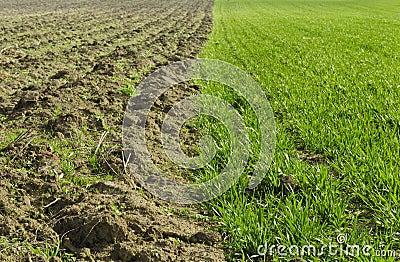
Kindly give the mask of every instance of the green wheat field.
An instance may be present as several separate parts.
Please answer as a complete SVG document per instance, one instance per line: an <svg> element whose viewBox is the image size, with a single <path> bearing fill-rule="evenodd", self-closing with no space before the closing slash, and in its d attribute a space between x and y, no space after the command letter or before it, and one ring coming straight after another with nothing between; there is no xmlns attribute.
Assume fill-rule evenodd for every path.
<svg viewBox="0 0 400 262"><path fill-rule="evenodd" d="M294 246L289 253L289 246L314 245L318 248L328 243L360 246L360 254L338 253L333 257L327 251L322 254L304 254L303 259L311 261L396 261L395 251L400 249L400 112L400 1L286 1L216 0L214 8L214 25L211 37L200 57L223 60L235 65L252 75L262 87L273 109L277 127L277 144L272 165L262 184L253 191L246 191L245 180L226 194L208 205L219 221L225 236L225 244L231 250L230 259L241 260L289 261L300 257ZM235 100L235 93L213 86L202 92L217 94L230 101ZM224 134L224 130L216 124L202 124L213 133ZM242 110L246 123L257 123L253 115ZM370 245L372 251L363 254L361 248ZM285 246L279 254L278 245ZM225 149L229 152L229 145L225 143ZM217 160L213 168L218 169Z"/></svg>

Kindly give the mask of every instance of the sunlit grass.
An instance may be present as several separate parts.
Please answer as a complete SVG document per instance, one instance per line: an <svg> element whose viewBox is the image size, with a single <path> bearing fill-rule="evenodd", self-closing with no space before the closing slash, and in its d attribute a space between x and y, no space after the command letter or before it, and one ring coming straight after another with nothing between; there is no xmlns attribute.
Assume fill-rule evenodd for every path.
<svg viewBox="0 0 400 262"><path fill-rule="evenodd" d="M209 206L220 221L222 231L226 236L226 246L230 257L240 259L257 255L258 245L321 245L336 241L338 234L346 234L348 245L370 245L377 249L400 250L399 166L400 154L400 98L400 5L395 1L238 1L216 0L214 10L214 28L210 39L201 56L226 61L238 66L253 76L263 88L274 111L277 124L277 144L274 160L269 172L261 185L253 191L245 190L245 180L226 194L212 202ZM282 191L283 178L292 177L299 190L288 192ZM217 138L226 131L205 121L201 124ZM256 123L254 116L242 110L241 114L252 127ZM228 102L237 99L233 92L222 92ZM219 93L218 86L212 85L202 92ZM267 255L256 259L279 259L276 254L272 256ZM325 260L334 260L326 254L318 258ZM346 261L350 258L342 255L334 257ZM226 142L225 153L229 151L229 142ZM215 171L220 163L214 160ZM257 135L250 139L255 143ZM283 260L297 256L286 256Z"/></svg>

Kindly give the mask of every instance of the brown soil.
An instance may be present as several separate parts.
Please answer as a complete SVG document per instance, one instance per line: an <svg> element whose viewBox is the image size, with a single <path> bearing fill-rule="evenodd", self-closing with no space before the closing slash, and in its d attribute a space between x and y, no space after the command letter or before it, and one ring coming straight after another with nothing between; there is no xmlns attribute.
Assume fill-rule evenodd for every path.
<svg viewBox="0 0 400 262"><path fill-rule="evenodd" d="M138 82L155 69L171 62L195 56L202 46L211 28L211 16L212 0L174 0L170 1L140 0L103 1L89 0L48 1L34 0L2 0L0 6L0 261L41 261L45 260L112 261L224 261L224 256L220 244L220 236L213 229L213 221L202 211L194 207L182 207L162 202L149 195L132 181L124 166L121 142L121 127L125 107L131 93ZM168 94L168 103L159 102L160 111L169 103L180 99L188 93L187 89L177 88ZM160 130L155 121L149 121L149 132ZM155 149L155 160L165 161L165 157ZM157 141L155 137L149 144L156 147Z"/></svg>

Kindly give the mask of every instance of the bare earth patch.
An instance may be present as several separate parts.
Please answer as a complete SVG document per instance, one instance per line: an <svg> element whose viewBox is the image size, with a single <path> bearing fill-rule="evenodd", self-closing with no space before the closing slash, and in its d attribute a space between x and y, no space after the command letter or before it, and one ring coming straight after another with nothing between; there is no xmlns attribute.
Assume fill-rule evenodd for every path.
<svg viewBox="0 0 400 262"><path fill-rule="evenodd" d="M213 229L213 221L196 208L175 206L159 201L141 190L131 179L125 169L121 143L122 118L126 104L135 87L144 77L157 68L171 62L195 56L204 43L211 28L211 15L212 1L205 0L141 1L38 1L15 1L1 0L0 5L0 235L0 261L11 261L52 259L56 261L75 258L79 261L111 260L124 261L224 261L224 255L220 245L220 236ZM169 95L169 100L180 100L189 90L177 88ZM148 139L152 138L151 131L160 127L151 121ZM164 161L165 157L155 149L155 158ZM156 136L148 145L157 146ZM161 111L165 105L160 103Z"/></svg>

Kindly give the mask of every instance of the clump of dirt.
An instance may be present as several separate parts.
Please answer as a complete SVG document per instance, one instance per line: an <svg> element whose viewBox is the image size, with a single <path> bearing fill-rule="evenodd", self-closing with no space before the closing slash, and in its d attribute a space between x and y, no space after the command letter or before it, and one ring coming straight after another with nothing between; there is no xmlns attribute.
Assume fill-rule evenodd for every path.
<svg viewBox="0 0 400 262"><path fill-rule="evenodd" d="M220 237L218 233L204 229L203 223L182 215L170 213L167 207L156 201L151 201L144 195L134 191L127 191L125 195L118 196L104 195L100 198L84 200L77 204L65 208L54 217L52 222L54 230L59 234L64 236L63 244L65 248L76 253L81 254L88 249L92 252L96 250L102 250L96 256L105 258L110 255L115 259L129 261L133 259L153 261L154 259L167 260L186 260L195 261L195 259L185 257L184 253L187 249L195 257L203 253L212 252L211 260L219 261L224 259L223 254L219 250Z"/></svg>
<svg viewBox="0 0 400 262"><path fill-rule="evenodd" d="M43 1L23 1L16 4L12 1L0 1L0 68L0 211L0 261L30 260L35 261L52 260L103 261L223 261L224 257L219 234L213 230L214 223L199 209L168 204L153 198L136 185L127 171L122 153L121 136L122 119L127 102L136 85L156 68L178 60L194 57L204 43L211 28L212 1L145 1L141 0L105 1L54 1L50 4ZM178 87L166 93L153 110L164 112L176 101L194 92L194 88ZM166 163L166 158L157 148L157 136L149 136L149 146L154 148L155 162ZM152 116L147 130L150 134L160 129L160 120Z"/></svg>
<svg viewBox="0 0 400 262"><path fill-rule="evenodd" d="M146 140L150 155L157 168L163 172L172 179L186 183L196 182L193 170L189 170L180 167L171 161L164 151L161 140L161 126L166 115L175 104L178 101L198 93L200 87L191 83L181 83L170 88L157 99L150 111L146 124ZM196 147L199 142L200 133L189 126L190 122L186 125L184 125L180 131L180 135L182 146L181 146L184 153L189 156L194 156L197 154Z"/></svg>

